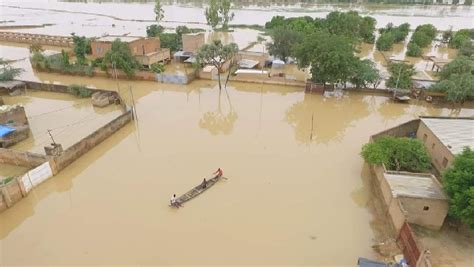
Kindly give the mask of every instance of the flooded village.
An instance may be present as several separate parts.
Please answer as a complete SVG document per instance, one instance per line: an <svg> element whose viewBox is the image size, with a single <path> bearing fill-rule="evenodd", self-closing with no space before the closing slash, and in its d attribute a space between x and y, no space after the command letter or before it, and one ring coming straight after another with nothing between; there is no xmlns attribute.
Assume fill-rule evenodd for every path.
<svg viewBox="0 0 474 267"><path fill-rule="evenodd" d="M474 262L474 183L474 29L472 0L408 2L390 1L351 1L344 3L325 1L220 1L178 0L142 1L0 0L0 266L121 265L148 265L415 266L472 266Z"/></svg>

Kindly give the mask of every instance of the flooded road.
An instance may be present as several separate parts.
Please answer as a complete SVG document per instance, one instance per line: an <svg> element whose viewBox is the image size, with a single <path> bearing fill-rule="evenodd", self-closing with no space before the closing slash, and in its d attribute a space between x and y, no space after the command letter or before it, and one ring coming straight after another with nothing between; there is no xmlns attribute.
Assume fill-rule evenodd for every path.
<svg viewBox="0 0 474 267"><path fill-rule="evenodd" d="M299 89L236 83L220 96L214 82L198 81L189 86L177 86L146 82L121 82L122 89L133 85L139 119L138 126L130 124L87 154L54 178L46 182L15 207L0 214L0 234L3 256L2 263L6 265L51 264L319 264L353 265L359 256L376 257L371 247L376 241L375 218L368 206L371 200L368 171L359 155L361 145L368 141L369 135L421 115L442 115L465 116L474 114L474 106L455 109L421 104L406 105L393 103L385 97L355 94L347 95L341 99L303 94ZM229 180L223 181L179 210L172 210L167 205L171 194L186 192L217 167L222 167ZM113 89L116 83L101 79L40 74L39 79L76 83L80 79L84 84ZM314 129L311 137L311 118L314 113Z"/></svg>

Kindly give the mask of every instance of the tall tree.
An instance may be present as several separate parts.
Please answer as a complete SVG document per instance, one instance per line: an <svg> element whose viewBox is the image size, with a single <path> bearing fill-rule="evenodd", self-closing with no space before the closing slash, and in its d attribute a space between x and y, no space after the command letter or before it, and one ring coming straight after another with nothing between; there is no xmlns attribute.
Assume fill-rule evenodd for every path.
<svg viewBox="0 0 474 267"><path fill-rule="evenodd" d="M216 40L211 43L203 45L197 53L196 58L196 64L198 68L202 67L203 65L208 64L214 66L217 70L219 89L220 90L222 89L221 78L221 73L224 72L224 67L226 64L230 64L228 75L227 77L231 74L234 62L234 58L238 52L238 48L237 44L231 43L225 46L220 40ZM226 78L226 83L227 85L228 78Z"/></svg>
<svg viewBox="0 0 474 267"><path fill-rule="evenodd" d="M82 65L86 64L86 54L90 54L91 52L91 40L83 36L82 37L78 36L76 36L73 32L72 36L74 45L73 49L77 60L77 64Z"/></svg>
<svg viewBox="0 0 474 267"><path fill-rule="evenodd" d="M455 157L453 166L446 171L443 175L444 183L444 188L450 199L449 214L459 219L464 223L470 226L470 228L474 230L474 151L469 148L465 148L462 153Z"/></svg>
<svg viewBox="0 0 474 267"><path fill-rule="evenodd" d="M414 67L411 65L403 63L393 63L389 65L389 71L391 75L388 80L387 85L388 87L406 89L410 89L412 86L412 81L411 77L416 73Z"/></svg>
<svg viewBox="0 0 474 267"><path fill-rule="evenodd" d="M220 23L223 29L228 29L228 24L234 17L234 13L230 12L231 6L231 0L210 0L209 5L205 10L205 15L208 26L209 24L215 30Z"/></svg>
<svg viewBox="0 0 474 267"><path fill-rule="evenodd" d="M164 17L164 12L163 7L161 1L162 0L155 0L154 12L155 14L155 20L158 22L162 21Z"/></svg>
<svg viewBox="0 0 474 267"><path fill-rule="evenodd" d="M351 39L347 38L344 36L331 34L323 31L319 31L304 37L303 41L302 41L297 44L294 50L294 54L300 68L311 67L312 80L316 82L333 84L341 82L341 83L345 83L350 80L354 72L354 67L358 60L358 59L354 54L354 46Z"/></svg>
<svg viewBox="0 0 474 267"><path fill-rule="evenodd" d="M283 26L284 27L277 27L270 31L270 35L272 39L272 42L268 43L267 46L269 53L274 56L281 59L286 62L288 58L292 55L292 52L295 46L302 38L302 34L287 27Z"/></svg>
<svg viewBox="0 0 474 267"><path fill-rule="evenodd" d="M127 43L119 41L121 39L116 39L112 44L111 49L106 53L102 62L102 67L106 68L109 66L115 66L120 69L126 74L128 78L132 78L137 70L140 68L140 64L135 58L132 54L129 47Z"/></svg>
<svg viewBox="0 0 474 267"><path fill-rule="evenodd" d="M377 88L381 81L381 77L380 73L376 67L374 62L370 60L366 59L364 60L358 60L355 65L354 72L350 80L350 82L358 88L366 88L370 86L375 89Z"/></svg>

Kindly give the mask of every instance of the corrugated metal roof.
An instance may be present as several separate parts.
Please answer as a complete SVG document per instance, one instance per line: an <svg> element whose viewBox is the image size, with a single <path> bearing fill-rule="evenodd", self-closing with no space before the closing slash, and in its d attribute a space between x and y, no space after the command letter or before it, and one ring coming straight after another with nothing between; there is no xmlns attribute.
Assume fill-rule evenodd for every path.
<svg viewBox="0 0 474 267"><path fill-rule="evenodd" d="M385 177L390 186L393 196L402 196L422 198L437 199L447 199L447 198L439 184L434 180L435 178L431 176L422 176L414 174L404 173L385 173Z"/></svg>
<svg viewBox="0 0 474 267"><path fill-rule="evenodd" d="M454 155L462 152L463 148L467 146L474 149L474 119L464 118L421 118L421 120L438 138Z"/></svg>

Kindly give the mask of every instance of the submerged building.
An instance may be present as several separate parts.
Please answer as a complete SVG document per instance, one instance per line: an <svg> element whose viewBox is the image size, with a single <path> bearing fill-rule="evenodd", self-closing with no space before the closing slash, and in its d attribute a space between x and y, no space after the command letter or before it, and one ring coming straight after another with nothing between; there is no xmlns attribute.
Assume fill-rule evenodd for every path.
<svg viewBox="0 0 474 267"><path fill-rule="evenodd" d="M149 66L155 63L162 62L168 62L170 59L170 48L161 48L160 38L157 37L149 38L133 36L114 36L110 35L92 41L91 45L92 53L93 58L100 58L104 57L106 53L110 50L114 41L118 39L123 42L127 43L133 56L144 66Z"/></svg>

